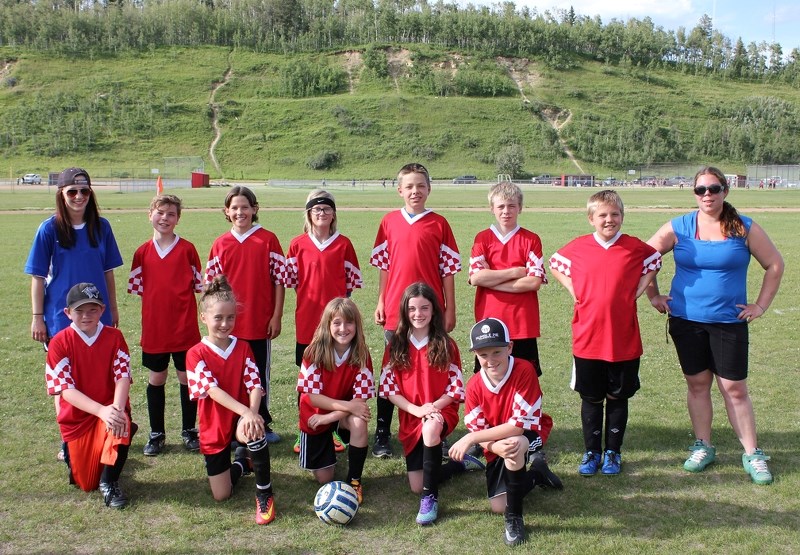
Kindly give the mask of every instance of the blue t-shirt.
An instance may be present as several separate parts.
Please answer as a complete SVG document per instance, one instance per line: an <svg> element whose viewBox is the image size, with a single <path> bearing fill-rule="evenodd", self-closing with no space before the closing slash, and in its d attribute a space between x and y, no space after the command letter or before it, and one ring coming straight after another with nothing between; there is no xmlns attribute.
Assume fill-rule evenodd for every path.
<svg viewBox="0 0 800 555"><path fill-rule="evenodd" d="M722 241L698 240L696 236L698 211L674 218L671 223L677 240L673 251L676 268L670 291L671 300L669 304L672 315L689 320L706 323L741 323L737 316L742 310L735 305L747 303L746 280L751 255L745 237L730 237ZM748 233L753 222L750 218L739 215Z"/></svg>
<svg viewBox="0 0 800 555"><path fill-rule="evenodd" d="M53 337L56 333L69 325L70 321L63 311L66 305L66 297L70 288L77 283L88 282L95 284L103 296L104 301L108 304L108 294L105 278L105 272L122 265L123 261L109 222L105 218L100 218L98 246L92 248L85 224L74 228L76 239L75 245L69 249L63 248L58 242L54 215L40 225L36 233L24 270L26 274L45 278L44 317L49 337ZM111 325L111 314L108 306L101 319L105 325Z"/></svg>

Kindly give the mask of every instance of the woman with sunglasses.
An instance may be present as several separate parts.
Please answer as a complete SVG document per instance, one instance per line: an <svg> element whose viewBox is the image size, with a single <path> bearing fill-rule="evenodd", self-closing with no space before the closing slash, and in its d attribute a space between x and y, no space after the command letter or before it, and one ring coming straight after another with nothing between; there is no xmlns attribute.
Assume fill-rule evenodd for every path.
<svg viewBox="0 0 800 555"><path fill-rule="evenodd" d="M725 200L730 190L723 172L713 167L703 167L694 177L694 194L699 209L674 219L662 226L648 242L663 254L674 251L675 273L669 295L660 295L655 279L647 291L651 303L659 312L669 314L669 328L687 384L687 405L696 441L689 448L691 454L684 464L684 470L699 473L715 460L716 448L711 444L712 408L711 387L715 377L724 401L729 420L745 451L742 457L742 466L756 484L771 484L773 479L767 465L769 457L758 447L754 413L747 386L748 364L748 324L765 313L777 293L784 269L782 257L764 230L750 218L740 214ZM760 290L752 302L748 300L746 284L751 254L765 271Z"/></svg>

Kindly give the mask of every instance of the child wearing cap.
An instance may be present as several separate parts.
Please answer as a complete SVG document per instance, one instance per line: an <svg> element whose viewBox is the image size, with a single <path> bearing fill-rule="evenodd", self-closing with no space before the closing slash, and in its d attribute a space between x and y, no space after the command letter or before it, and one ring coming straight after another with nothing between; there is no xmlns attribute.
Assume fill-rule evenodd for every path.
<svg viewBox="0 0 800 555"><path fill-rule="evenodd" d="M450 448L449 454L452 460L461 461L474 443L482 446L487 461L486 474L488 495L492 512L505 514L504 542L512 547L524 542L523 498L535 485L534 471L526 472L526 464L531 446L544 445L552 428L552 419L542 412L542 396L535 370L530 362L510 355L513 347L507 326L499 319L488 318L475 323L470 333L470 349L476 356L482 368L467 383L464 419L468 432Z"/></svg>
<svg viewBox="0 0 800 555"><path fill-rule="evenodd" d="M657 250L637 238L621 233L624 211L622 199L614 190L605 190L591 196L587 203L588 220L596 232L575 239L557 251L549 260L553 275L570 293L574 301L574 315L572 321L573 347L573 370L571 386L581 397L581 418L585 449L579 468L579 474L592 477L600 468L603 475L617 475L621 469L621 449L628 418L628 401L640 387L639 376L640 357L643 351L638 322L636 302L661 267L661 256ZM603 431L604 402L605 406L605 435ZM601 442L605 441L604 456Z"/></svg>
<svg viewBox="0 0 800 555"><path fill-rule="evenodd" d="M64 312L71 322L69 326L56 334L50 342L45 370L48 395L62 395L57 419L65 446L65 461L68 465L70 481L86 492L100 488L106 506L120 509L128 505L128 498L121 490L118 482L127 458L131 440L137 427L130 419L129 391L131 382L130 371L130 358L126 342L120 330L101 323L101 317L105 309L104 299L98 288L92 283L78 283L67 292L67 307Z"/></svg>

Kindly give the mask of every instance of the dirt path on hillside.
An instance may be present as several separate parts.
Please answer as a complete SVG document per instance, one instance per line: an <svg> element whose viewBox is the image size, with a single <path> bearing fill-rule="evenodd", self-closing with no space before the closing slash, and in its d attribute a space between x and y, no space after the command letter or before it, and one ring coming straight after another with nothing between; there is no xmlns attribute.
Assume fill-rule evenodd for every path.
<svg viewBox="0 0 800 555"><path fill-rule="evenodd" d="M361 66L362 64L362 57L360 51L348 51L344 53L345 59L345 69L348 76L349 90L349 94L354 94L355 83L357 79L354 75Z"/></svg>
<svg viewBox="0 0 800 555"><path fill-rule="evenodd" d="M220 175L224 177L221 167L215 154L215 150L222 136L222 131L219 122L219 114L220 108L216 101L216 94L219 89L228 83L232 74L232 67L229 54L229 63L222 80L214 83L210 94L209 103L212 110L212 126L214 130L214 137L209 148L209 156L215 168Z"/></svg>
<svg viewBox="0 0 800 555"><path fill-rule="evenodd" d="M400 93L400 89L398 77L403 75L412 64L410 57L410 51L406 49L395 50L390 48L387 52L387 56L388 72L394 83L397 92Z"/></svg>

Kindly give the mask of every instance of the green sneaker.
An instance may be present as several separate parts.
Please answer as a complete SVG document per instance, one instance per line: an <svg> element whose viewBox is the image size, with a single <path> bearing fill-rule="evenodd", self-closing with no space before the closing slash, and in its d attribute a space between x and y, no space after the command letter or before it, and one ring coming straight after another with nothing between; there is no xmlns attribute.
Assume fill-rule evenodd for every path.
<svg viewBox="0 0 800 555"><path fill-rule="evenodd" d="M765 455L761 449L756 449L752 455L742 454L742 463L745 471L748 472L753 482L759 485L767 485L773 483L773 477L768 468L767 463L771 458Z"/></svg>
<svg viewBox="0 0 800 555"><path fill-rule="evenodd" d="M704 441L699 439L688 449L693 452L690 457L684 462L684 470L691 472L702 472L707 466L715 461L715 447L707 445Z"/></svg>

